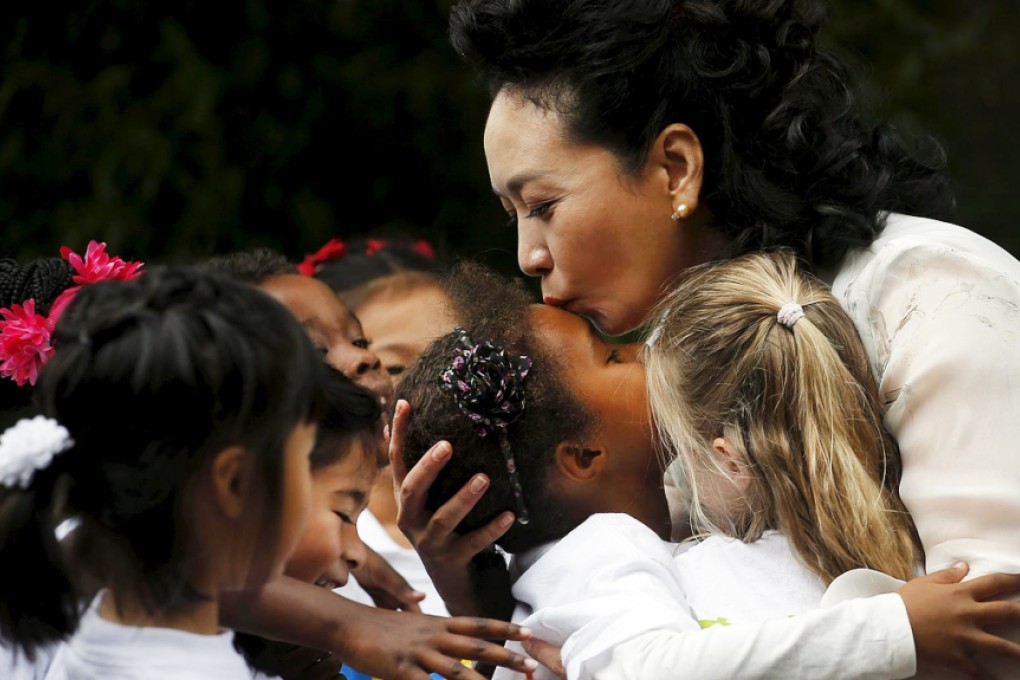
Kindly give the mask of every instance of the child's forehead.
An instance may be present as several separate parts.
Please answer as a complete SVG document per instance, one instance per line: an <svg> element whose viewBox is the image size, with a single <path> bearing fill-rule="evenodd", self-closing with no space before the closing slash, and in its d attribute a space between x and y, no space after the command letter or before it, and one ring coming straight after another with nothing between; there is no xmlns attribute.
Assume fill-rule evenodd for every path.
<svg viewBox="0 0 1020 680"><path fill-rule="evenodd" d="M345 324L352 314L331 288L319 280L295 274L281 274L265 280L258 287L276 299L289 309L301 321L316 321L326 325Z"/></svg>

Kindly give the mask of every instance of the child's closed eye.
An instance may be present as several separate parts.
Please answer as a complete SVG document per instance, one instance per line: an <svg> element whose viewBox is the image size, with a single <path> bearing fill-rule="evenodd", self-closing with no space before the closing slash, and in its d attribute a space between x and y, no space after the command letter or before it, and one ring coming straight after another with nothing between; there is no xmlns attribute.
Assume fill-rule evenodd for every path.
<svg viewBox="0 0 1020 680"><path fill-rule="evenodd" d="M621 359L619 351L615 349L611 351L607 360L607 363L621 363Z"/></svg>
<svg viewBox="0 0 1020 680"><path fill-rule="evenodd" d="M337 511L333 512L340 518L343 523L348 524L355 524L352 518L348 513Z"/></svg>

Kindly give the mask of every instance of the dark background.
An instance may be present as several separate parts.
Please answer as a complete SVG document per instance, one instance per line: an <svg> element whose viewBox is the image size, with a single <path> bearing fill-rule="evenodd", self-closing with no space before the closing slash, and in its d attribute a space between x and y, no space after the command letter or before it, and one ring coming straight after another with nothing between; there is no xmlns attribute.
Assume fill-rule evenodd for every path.
<svg viewBox="0 0 1020 680"><path fill-rule="evenodd" d="M55 254L62 243L81 250L90 238L109 241L111 253L153 261L179 261L257 245L270 245L296 258L336 235L349 237L370 232L426 236L445 253L479 257L508 272L515 267L514 235L489 189L481 143L488 96L448 46L445 33L451 0L207 1L80 3L58 12L59 3L5 3L0 12L0 36L4 51L0 88L0 255L21 258ZM1020 153L1018 75L1019 3L975 0L838 0L830 3L832 19L824 39L854 63L868 108L910 130L933 133L947 147L959 205L958 220L1020 254L1020 173L1014 160Z"/></svg>

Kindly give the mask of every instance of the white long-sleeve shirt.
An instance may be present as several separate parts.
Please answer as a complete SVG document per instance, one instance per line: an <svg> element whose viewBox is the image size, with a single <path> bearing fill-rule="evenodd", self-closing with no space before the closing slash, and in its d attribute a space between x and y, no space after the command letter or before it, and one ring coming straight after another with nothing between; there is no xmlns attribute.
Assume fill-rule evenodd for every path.
<svg viewBox="0 0 1020 680"><path fill-rule="evenodd" d="M719 559L731 555L771 564L777 557L784 567L805 571L790 558L791 551L773 538L760 545L705 546L714 553L707 561L703 554L687 562L717 565L717 574L700 574L701 599L693 597L676 562L675 548L639 522L623 514L594 515L560 541L516 557L514 566L521 572L512 589L518 604L513 620L531 629L537 638L562 646L562 657L570 680L581 678L710 678L843 677L889 679L908 677L916 670L913 637L903 602L895 593L847 603L828 610L802 611L820 598L822 588L810 578L770 581L764 572L752 583L741 580L742 566ZM766 586L774 589L775 621L703 628L702 617L690 604L694 601L715 619L723 610L735 620L753 621L765 612L748 598ZM618 659L615 650L636 644L631 661ZM732 590L748 597L727 598L723 592L728 581ZM496 679L522 677L500 668ZM535 680L553 677L540 671Z"/></svg>
<svg viewBox="0 0 1020 680"><path fill-rule="evenodd" d="M1020 572L1020 263L997 245L959 226L910 216L891 215L881 236L868 248L851 251L831 278L833 293L852 317L864 343L887 407L886 426L899 442L903 465L900 493L915 522L925 550L927 571L936 571L963 559L972 566L967 579L997 571ZM617 680L674 677L694 652L684 649L684 643L665 631L619 645L602 677ZM837 630L822 630L820 634L849 634L850 619L841 617ZM996 631L1020 642L1020 630ZM842 677L818 671L797 677ZM764 644L762 639L747 639L748 650ZM998 665L1016 675L1016 663ZM794 619L804 625L810 615Z"/></svg>

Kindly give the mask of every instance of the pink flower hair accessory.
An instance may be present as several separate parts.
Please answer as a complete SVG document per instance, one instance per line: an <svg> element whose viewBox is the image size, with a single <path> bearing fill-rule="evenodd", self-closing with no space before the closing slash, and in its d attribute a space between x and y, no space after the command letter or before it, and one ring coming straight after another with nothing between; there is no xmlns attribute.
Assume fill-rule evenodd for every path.
<svg viewBox="0 0 1020 680"><path fill-rule="evenodd" d="M113 280L127 281L137 277L142 266L143 262L128 262L116 256L111 256L106 253L107 243L93 240L88 244L84 258L65 246L61 247L60 254L72 267L76 272L71 279L78 285L67 289L57 297L51 307L49 317L55 324L65 309L83 285Z"/></svg>
<svg viewBox="0 0 1020 680"><path fill-rule="evenodd" d="M23 386L26 382L35 386L39 372L52 355L54 351L51 345L51 337L55 322L35 312L35 299L28 299L21 305L15 304L9 309L5 308L0 310L3 319L0 324L0 376L12 378L18 386Z"/></svg>
<svg viewBox="0 0 1020 680"><path fill-rule="evenodd" d="M109 280L129 280L138 276L143 262L129 262L106 253L106 244L94 241L89 241L84 258L65 246L60 249L61 255L76 271L71 280L77 284L63 291L53 302L47 317L36 313L36 300L30 299L0 310L0 377L12 378L21 387L26 383L35 386L40 371L54 352L51 342L52 333L62 313L83 285Z"/></svg>

